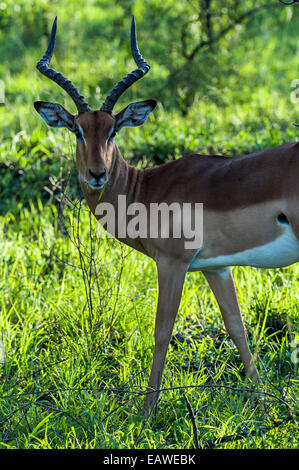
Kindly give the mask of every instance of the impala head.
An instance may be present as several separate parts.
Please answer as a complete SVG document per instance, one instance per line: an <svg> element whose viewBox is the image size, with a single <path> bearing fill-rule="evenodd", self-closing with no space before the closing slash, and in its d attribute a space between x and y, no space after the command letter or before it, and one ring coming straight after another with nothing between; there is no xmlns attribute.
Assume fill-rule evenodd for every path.
<svg viewBox="0 0 299 470"><path fill-rule="evenodd" d="M38 70L63 88L73 100L79 113L74 116L60 104L38 101L33 104L35 108L47 124L52 127L66 127L76 135L77 141L77 164L80 180L93 190L99 190L107 183L115 149L114 136L123 127L134 127L142 125L156 105L156 101L150 100L132 103L117 114L113 114L113 109L119 97L136 81L141 78L149 71L150 67L140 54L137 43L135 21L133 16L131 30L131 46L132 54L138 68L129 74L116 84L99 110L91 110L84 98L70 80L66 79L62 74L49 67L49 63L53 54L55 42L57 23L57 17L54 21L47 50L37 65Z"/></svg>

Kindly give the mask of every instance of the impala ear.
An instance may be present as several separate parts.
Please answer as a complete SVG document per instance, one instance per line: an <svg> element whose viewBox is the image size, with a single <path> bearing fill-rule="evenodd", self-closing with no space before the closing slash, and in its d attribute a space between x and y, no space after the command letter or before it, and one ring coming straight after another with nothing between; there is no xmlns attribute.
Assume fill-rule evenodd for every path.
<svg viewBox="0 0 299 470"><path fill-rule="evenodd" d="M39 101L36 101L34 104L35 109L49 126L57 128L65 127L72 131L76 130L75 129L75 116L68 112L64 107L59 104L55 103Z"/></svg>
<svg viewBox="0 0 299 470"><path fill-rule="evenodd" d="M147 119L149 115L153 110L156 107L157 103L155 100L144 100L146 101L137 102L129 104L129 105L117 114L115 115L116 123L115 130L118 131L123 127L136 127L142 125Z"/></svg>

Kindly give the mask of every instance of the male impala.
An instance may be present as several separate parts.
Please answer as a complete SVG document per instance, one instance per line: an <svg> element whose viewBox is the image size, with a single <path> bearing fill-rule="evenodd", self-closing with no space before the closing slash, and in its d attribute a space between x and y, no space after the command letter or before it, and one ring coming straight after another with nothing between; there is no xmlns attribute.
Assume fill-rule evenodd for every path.
<svg viewBox="0 0 299 470"><path fill-rule="evenodd" d="M114 87L99 110L92 111L75 86L61 74L48 66L54 50L56 30L55 18L47 51L37 65L38 70L64 88L76 104L79 114L73 115L58 104L38 101L33 104L47 124L53 127L66 127L77 136L76 158L81 186L88 205L94 216L101 192L101 201L117 207L119 196L126 196L127 207L133 203L142 203L146 208L152 203L203 203L203 243L196 248L186 250L183 238L121 237L116 232L116 237L125 243L155 260L157 267L159 290L155 329L155 346L148 390L143 409L145 415L156 405L166 355L182 293L185 276L188 271L202 271L215 295L220 308L227 331L237 347L246 371L250 378L258 381L258 375L247 341L230 266L239 265L273 268L286 266L299 261L299 143L289 144L252 154L233 158L221 156L190 155L154 168L142 170L129 166L123 158L113 138L124 126L136 127L144 123L156 104L153 100L132 103L117 114L113 114L113 108L121 94L137 80L147 73L150 67L140 54L137 44L134 17L131 32L131 50L138 69L130 73Z"/></svg>

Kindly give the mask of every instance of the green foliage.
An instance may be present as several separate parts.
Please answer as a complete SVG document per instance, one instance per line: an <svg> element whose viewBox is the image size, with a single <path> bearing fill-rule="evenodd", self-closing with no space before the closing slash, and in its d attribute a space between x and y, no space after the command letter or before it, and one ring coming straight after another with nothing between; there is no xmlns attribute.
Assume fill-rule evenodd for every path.
<svg viewBox="0 0 299 470"><path fill-rule="evenodd" d="M221 438L247 432L247 438L217 443L218 448L298 448L298 430L294 416L298 409L298 366L292 359L294 338L298 337L298 266L272 271L236 268L234 272L251 349L258 357L265 395L259 401L251 383L245 381L238 353L227 336L214 298L200 273L187 276L175 333L182 334L183 342L173 340L168 353L158 414L145 422L140 413L151 360L156 299L156 274L153 262L109 239L93 240L94 224L84 203L79 205L80 193L74 161L74 138L68 131L48 129L32 107L36 99L60 102L74 113L74 105L61 89L38 73L34 66L45 50L52 21L58 15L58 33L53 65L74 81L93 107L98 107L115 82L134 67L129 48L129 27L132 13L136 16L140 50L152 66L150 73L121 97L118 110L134 99L158 98L159 105L144 128L122 130L116 141L127 160L143 167L159 164L191 152L238 155L297 140L297 129L290 124L296 120L298 109L290 100L291 84L299 69L296 39L299 25L298 8L279 5L265 9L233 28L218 41L203 49L190 60L188 56L200 41L210 39L204 7L211 3L217 23L213 32L217 34L239 15L263 2L200 2L165 0L124 0L117 2L102 0L16 0L4 0L0 5L0 79L5 82L5 104L0 107L1 144L0 149L0 448L190 448L194 445L190 418L184 397L185 393L197 415L200 445L206 447ZM279 419L287 420L279 427L263 432L264 426L271 426ZM182 29L187 22L185 57L181 39ZM290 408L295 420L288 421Z"/></svg>

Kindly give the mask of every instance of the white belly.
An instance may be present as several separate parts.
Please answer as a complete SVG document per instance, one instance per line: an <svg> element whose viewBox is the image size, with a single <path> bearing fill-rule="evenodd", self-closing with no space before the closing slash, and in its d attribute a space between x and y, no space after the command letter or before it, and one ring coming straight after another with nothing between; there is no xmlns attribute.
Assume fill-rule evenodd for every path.
<svg viewBox="0 0 299 470"><path fill-rule="evenodd" d="M299 242L295 236L290 225L285 225L283 234L276 238L275 240L264 245L249 249L229 255L221 255L214 257L204 259L201 255L204 249L204 242L202 247L195 255L189 266L189 270L214 269L229 266L250 266L264 268L273 268L284 267L299 261Z"/></svg>

